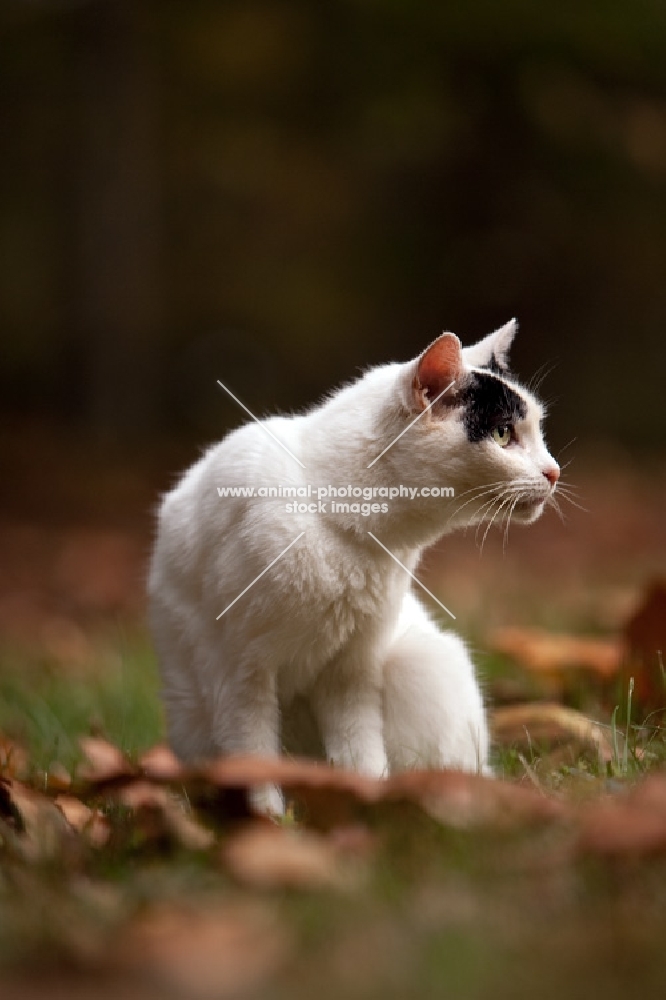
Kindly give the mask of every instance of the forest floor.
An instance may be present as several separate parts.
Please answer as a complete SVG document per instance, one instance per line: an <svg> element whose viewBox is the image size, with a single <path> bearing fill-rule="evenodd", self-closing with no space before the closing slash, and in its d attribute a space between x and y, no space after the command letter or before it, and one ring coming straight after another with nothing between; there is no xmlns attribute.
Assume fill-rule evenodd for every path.
<svg viewBox="0 0 666 1000"><path fill-rule="evenodd" d="M377 783L311 763L238 760L186 771L161 746L164 738L155 661L145 626L143 583L151 530L150 511L175 459L155 456L151 470L122 456L114 463L34 429L9 456L11 489L0 510L0 899L0 992L3 998L123 998L348 997L577 998L664 994L663 942L666 936L666 689L661 651L666 652L666 470L641 468L624 456L598 454L570 471L582 509L568 505L564 524L551 512L533 527L512 529L505 548L501 532L491 532L481 553L473 532L447 539L426 555L419 577L457 616L456 627L470 642L488 694L496 740L492 758L498 778L419 772ZM291 808L281 825L251 816L246 791L267 778L281 782Z"/></svg>

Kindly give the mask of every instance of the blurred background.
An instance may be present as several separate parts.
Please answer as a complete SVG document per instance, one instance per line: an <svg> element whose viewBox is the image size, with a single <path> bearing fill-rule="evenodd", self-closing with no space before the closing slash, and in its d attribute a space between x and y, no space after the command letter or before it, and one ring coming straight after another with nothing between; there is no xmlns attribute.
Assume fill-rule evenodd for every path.
<svg viewBox="0 0 666 1000"><path fill-rule="evenodd" d="M444 561L434 553L423 570L471 628L487 618L568 622L607 629L632 605L638 584L663 569L666 313L666 9L654 0L437 4L420 0L191 0L187 4L166 0L5 0L0 15L0 325L0 435L5 467L1 516L0 629L47 638L71 658L82 639L74 624L142 614L144 567L156 497L206 444L245 418L215 383L219 377L257 414L302 407L365 365L412 357L443 329L452 329L468 344L515 315L522 324L513 363L523 378L552 367L541 392L552 404L548 436L587 512L572 508L564 526L551 514L530 531L516 530L505 554L499 536L490 537L481 560L472 537L453 541Z"/></svg>

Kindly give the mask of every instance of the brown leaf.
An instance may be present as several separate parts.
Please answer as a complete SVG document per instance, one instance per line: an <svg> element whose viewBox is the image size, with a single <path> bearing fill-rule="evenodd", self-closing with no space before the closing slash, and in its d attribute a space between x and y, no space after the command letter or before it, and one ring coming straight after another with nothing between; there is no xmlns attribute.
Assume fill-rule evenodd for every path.
<svg viewBox="0 0 666 1000"><path fill-rule="evenodd" d="M585 669L603 679L612 678L619 671L623 656L623 645L619 640L591 638L552 633L538 629L507 627L495 631L490 638L490 643L494 649L511 657L527 669L542 674L554 674L573 669Z"/></svg>
<svg viewBox="0 0 666 1000"><path fill-rule="evenodd" d="M86 762L79 768L78 775L83 780L97 784L105 784L133 777L137 773L130 762L119 749L104 739L96 737L85 737L80 740L81 747L86 758Z"/></svg>
<svg viewBox="0 0 666 1000"><path fill-rule="evenodd" d="M120 939L114 953L117 964L124 969L147 976L171 995L181 995L189 1000L219 1000L255 990L276 974L289 956L293 946L283 923L271 910L259 905L239 904L206 908L165 905L153 908L134 921Z"/></svg>
<svg viewBox="0 0 666 1000"><path fill-rule="evenodd" d="M84 836L87 841L94 847L101 847L108 842L110 834L110 825L99 809L92 809L73 796L59 795L54 801L72 828Z"/></svg>
<svg viewBox="0 0 666 1000"><path fill-rule="evenodd" d="M491 724L494 741L504 746L517 746L529 750L532 746L540 747L546 744L552 746L572 742L594 752L603 763L613 760L613 749L608 737L600 725L578 711L553 703L533 703L521 705L509 706L496 709L491 713Z"/></svg>
<svg viewBox="0 0 666 1000"><path fill-rule="evenodd" d="M385 792L385 781L368 778L355 772L338 769L317 761L283 757L269 758L239 756L220 759L202 767L202 776L218 788L247 790L269 783L280 785L288 797L294 797L305 809L308 824L322 830L355 822L360 805L380 800Z"/></svg>
<svg viewBox="0 0 666 1000"><path fill-rule="evenodd" d="M520 822L542 821L563 816L565 809L561 803L538 792L507 782L474 774L438 770L405 772L386 779L376 779L311 761L277 758L230 757L206 766L206 775L223 785L230 783L248 788L268 782L276 783L305 806L307 823L322 831L342 826L353 825L368 806L384 802L408 801L415 804L442 822L460 826L497 823L503 825Z"/></svg>
<svg viewBox="0 0 666 1000"><path fill-rule="evenodd" d="M29 861L43 861L71 854L75 847L75 834L62 813L50 799L14 780L2 779L0 783L0 815L3 819L2 837L22 856Z"/></svg>
<svg viewBox="0 0 666 1000"><path fill-rule="evenodd" d="M277 757L239 756L223 757L201 767L201 774L213 784L223 787L254 787L258 785L274 783L288 789L299 787L311 787L351 791L360 799L372 801L380 797L383 783L355 772L332 767L324 763L307 759Z"/></svg>
<svg viewBox="0 0 666 1000"><path fill-rule="evenodd" d="M58 762L54 762L49 767L46 777L46 783L48 791L64 791L70 788L72 781L71 776L65 767Z"/></svg>
<svg viewBox="0 0 666 1000"><path fill-rule="evenodd" d="M635 856L666 852L666 777L662 775L653 775L647 777L629 793L621 797L609 797L590 804L583 810L577 846L580 853L613 856Z"/></svg>
<svg viewBox="0 0 666 1000"><path fill-rule="evenodd" d="M386 797L392 800L410 801L419 805L432 817L447 825L457 827L491 826L509 827L526 823L536 823L566 818L568 811L562 802L535 790L510 782L478 775L451 771L414 771L394 776L388 781Z"/></svg>
<svg viewBox="0 0 666 1000"><path fill-rule="evenodd" d="M178 759L168 746L161 744L153 747L144 753L139 760L139 767L146 778L156 781L172 782L184 780L188 775L188 771Z"/></svg>
<svg viewBox="0 0 666 1000"><path fill-rule="evenodd" d="M206 850L214 845L215 835L184 809L183 804L165 789L146 781L137 780L122 787L118 793L118 799L122 804L149 820L143 830L149 837L159 837L165 835L188 850Z"/></svg>
<svg viewBox="0 0 666 1000"><path fill-rule="evenodd" d="M309 831L285 828L259 822L255 822L245 827L229 840L223 850L223 859L231 871L240 881L261 887L276 887L283 886L301 888L333 887L342 885L346 880L346 874L341 866L337 851L331 842L321 835Z"/></svg>
<svg viewBox="0 0 666 1000"><path fill-rule="evenodd" d="M628 662L623 674L626 686L630 677L634 678L634 698L644 714L666 708L666 684L662 670L662 665L666 664L666 581L656 580L648 587L638 608L625 624L624 633L628 648Z"/></svg>
<svg viewBox="0 0 666 1000"><path fill-rule="evenodd" d="M0 777L7 778L25 779L29 770L28 756L24 748L14 741L4 735L0 735Z"/></svg>

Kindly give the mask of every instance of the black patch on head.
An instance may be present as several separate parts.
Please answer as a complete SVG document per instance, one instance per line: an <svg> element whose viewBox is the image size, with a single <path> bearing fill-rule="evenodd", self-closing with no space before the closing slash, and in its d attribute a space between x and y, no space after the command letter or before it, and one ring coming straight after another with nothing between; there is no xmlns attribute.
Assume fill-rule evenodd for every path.
<svg viewBox="0 0 666 1000"><path fill-rule="evenodd" d="M499 375L508 373L508 366L505 364L499 361L495 354L493 353L490 360L486 365L482 366L492 372Z"/></svg>
<svg viewBox="0 0 666 1000"><path fill-rule="evenodd" d="M512 424L526 417L527 409L525 402L508 384L494 374L478 372L473 372L468 375L459 391L457 401L463 408L462 421L470 442L478 442L490 435L494 428L501 425Z"/></svg>

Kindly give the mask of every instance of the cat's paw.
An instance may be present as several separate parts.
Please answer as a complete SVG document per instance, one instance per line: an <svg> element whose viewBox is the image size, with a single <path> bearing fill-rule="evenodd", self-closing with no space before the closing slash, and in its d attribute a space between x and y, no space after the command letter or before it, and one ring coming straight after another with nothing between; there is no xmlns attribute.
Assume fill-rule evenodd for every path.
<svg viewBox="0 0 666 1000"><path fill-rule="evenodd" d="M250 804L253 811L271 818L280 819L284 816L285 810L284 799L278 787L272 784L267 784L256 787L250 791Z"/></svg>

